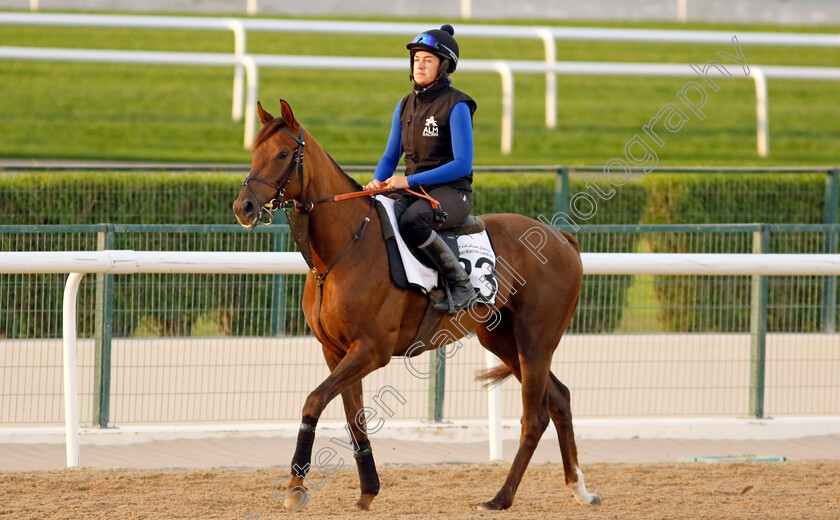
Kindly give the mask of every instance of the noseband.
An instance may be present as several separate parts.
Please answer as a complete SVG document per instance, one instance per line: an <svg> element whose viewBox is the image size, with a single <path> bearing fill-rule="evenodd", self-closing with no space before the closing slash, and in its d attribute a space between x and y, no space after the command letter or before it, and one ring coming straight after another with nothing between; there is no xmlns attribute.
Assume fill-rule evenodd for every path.
<svg viewBox="0 0 840 520"><path fill-rule="evenodd" d="M255 181L270 186L276 190L276 195L268 202L260 207L260 223L265 225L273 223L273 210L277 209L281 203L280 199L284 196L285 191L295 171L302 188L303 184L303 164L305 143L303 129L301 126L299 137L282 128L278 130L291 137L298 145L295 150L293 159L288 168L277 184L271 182L257 177L249 176L243 180L242 186L247 187L254 199L258 200L257 195L250 186L248 182ZM267 217L267 221L262 221L263 217Z"/></svg>

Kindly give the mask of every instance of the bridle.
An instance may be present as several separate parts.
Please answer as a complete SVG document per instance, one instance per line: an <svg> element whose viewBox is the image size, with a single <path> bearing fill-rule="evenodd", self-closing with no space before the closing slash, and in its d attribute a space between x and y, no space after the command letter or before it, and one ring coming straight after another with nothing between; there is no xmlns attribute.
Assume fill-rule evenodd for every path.
<svg viewBox="0 0 840 520"><path fill-rule="evenodd" d="M298 145L295 149L292 162L277 184L257 177L249 176L243 180L242 186L247 187L254 199L259 199L249 184L253 180L276 189L276 195L271 200L260 207L259 224L266 225L273 223L273 212L279 209L292 210L298 213L305 213L310 211L318 204L333 202L364 196L370 196L381 193L394 191L392 187L337 195L314 201L280 200L285 194L286 189L296 171L300 186L303 187L303 171L304 149L305 145L303 128L301 127L299 137L282 128L277 130L291 137ZM422 194L407 188L402 190L416 196L428 200L433 209L438 209L440 203L435 199L429 196L421 186Z"/></svg>
<svg viewBox="0 0 840 520"><path fill-rule="evenodd" d="M284 196L288 185L291 180L294 173L296 172L301 188L303 185L303 166L305 142L303 129L301 126L299 138L282 127L278 131L282 132L291 137L298 145L294 152L293 159L288 168L277 184L271 182L257 177L249 176L243 180L242 186L247 187L254 199L258 200L257 195L250 186L248 182L255 181L270 186L276 190L276 195L268 202L260 207L260 218L259 223L266 225L273 223L273 212L285 204L279 200ZM264 222L263 217L268 217Z"/></svg>
<svg viewBox="0 0 840 520"><path fill-rule="evenodd" d="M370 220L375 201L374 194L393 191L392 187L337 195L314 201L281 200L295 172L302 188L303 184L304 133L301 126L299 138L284 128L277 129L291 137L297 144L292 161L284 174L276 184L272 182L250 175L243 180L242 186L247 187L253 198L259 200L249 183L255 181L276 189L276 196L260 207L259 224L267 225L273 223L273 212L281 208L285 210L292 235L307 263L314 275L320 289L323 284L326 276L344 256L350 248L361 236ZM370 203L368 212L360 226L347 245L332 262L322 274L314 266L310 250L308 214L318 204L334 202L365 196L369 197ZM429 196L421 186L422 194L406 188L405 191L428 200L434 209L438 209L440 202Z"/></svg>
<svg viewBox="0 0 840 520"><path fill-rule="evenodd" d="M313 201L281 200L295 172L303 189L304 130L301 126L299 138L284 128L277 129L293 139L297 144L292 161L286 171L277 183L272 182L250 175L243 180L242 185L247 188L255 200L259 200L249 183L255 181L276 189L276 194L272 199L260 207L259 224L267 225L273 223L273 212L281 208L285 210L292 236L314 277L318 290L318 319L320 324L321 303L323 299L323 287L326 277L347 253L355 242L359 240L370 221L375 202L374 194L393 191L393 188L387 188L342 194ZM309 242L309 214L317 204L336 202L358 197L369 197L368 211L361 224L345 247L326 268L324 272L319 272L314 265ZM409 189L403 190L428 200L434 209L439 208L439 202L430 196L420 187L422 195Z"/></svg>

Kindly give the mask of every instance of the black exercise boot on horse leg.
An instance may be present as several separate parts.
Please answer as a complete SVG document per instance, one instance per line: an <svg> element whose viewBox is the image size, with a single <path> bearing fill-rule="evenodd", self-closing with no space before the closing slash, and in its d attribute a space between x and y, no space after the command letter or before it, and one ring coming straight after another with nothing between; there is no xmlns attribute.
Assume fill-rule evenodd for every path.
<svg viewBox="0 0 840 520"><path fill-rule="evenodd" d="M305 472L309 467L318 419L330 401L341 394L347 421L358 446L356 454L362 492L356 506L367 510L379 491L379 482L363 419L357 423L362 404L362 379L397 356L407 355L429 302L428 297L415 290L400 289L391 282L386 249L372 198L366 195L333 203L335 195L361 191L361 187L344 172L299 124L286 101L281 101L281 117L275 118L257 105L263 127L253 145L251 171L232 207L240 224L253 229L272 208L288 208L292 232L312 270L307 274L302 304L306 319L322 348L331 373L305 400L289 489L303 490ZM601 500L586 491L576 454L568 391L550 372L551 357L575 311L582 281L582 268L576 240L569 234L558 235L552 229L532 219L517 214L492 214L481 216L494 243L498 259L502 257L521 283L499 283L496 309L478 303L456 315L445 315L437 328L455 341L474 329L482 345L495 354L506 364L485 374L484 380L499 380L513 374L522 384L523 416L520 446L504 485L493 499L479 506L484 509L504 509L510 507L533 452L550 419L558 430L566 482L579 502L598 504ZM519 240L530 233L539 233L546 238L538 255ZM481 318L492 311L498 313L490 323ZM290 501L286 507L294 508L300 502Z"/></svg>

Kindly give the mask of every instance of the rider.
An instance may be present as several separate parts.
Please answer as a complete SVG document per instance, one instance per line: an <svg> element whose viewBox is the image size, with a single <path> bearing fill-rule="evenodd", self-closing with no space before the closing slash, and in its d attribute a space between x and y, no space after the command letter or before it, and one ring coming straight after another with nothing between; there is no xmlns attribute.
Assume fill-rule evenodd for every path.
<svg viewBox="0 0 840 520"><path fill-rule="evenodd" d="M398 103L393 115L391 131L384 155L378 164L372 181L365 186L365 190L386 187L399 189L420 187L441 204L436 212L427 200L407 193L395 205L401 235L408 244L425 252L449 286L453 306L456 310L466 307L476 295L465 270L441 237L434 231L455 226L468 218L472 204L472 181L473 147L472 118L477 104L466 94L452 87L449 76L458 66L459 50L451 24L419 34L407 47L410 52L410 77L414 82L414 90ZM406 176L395 176L394 172L402 154L405 154ZM434 305L437 310L446 310L450 307L445 300Z"/></svg>

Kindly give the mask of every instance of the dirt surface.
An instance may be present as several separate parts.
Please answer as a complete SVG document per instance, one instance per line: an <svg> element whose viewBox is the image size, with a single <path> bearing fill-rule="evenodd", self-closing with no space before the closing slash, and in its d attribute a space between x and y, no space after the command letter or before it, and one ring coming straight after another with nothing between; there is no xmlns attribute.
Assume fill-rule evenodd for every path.
<svg viewBox="0 0 840 520"><path fill-rule="evenodd" d="M380 467L382 489L370 512L356 512L354 506L358 491L356 469L349 467L324 478L321 489L310 489L310 503L298 514L302 518L363 518L367 519L426 518L438 519L489 518L662 519L840 519L840 461L822 462L742 463L720 463L592 464L584 467L588 490L603 497L603 507L578 505L563 484L562 467L552 463L535 464L529 467L512 508L504 513L476 512L475 505L492 497L504 480L508 464L432 465L387 465ZM160 519L173 518L206 519L269 519L289 517L271 494L273 483L285 473L285 468L145 471L79 468L62 470L0 473L0 519Z"/></svg>

